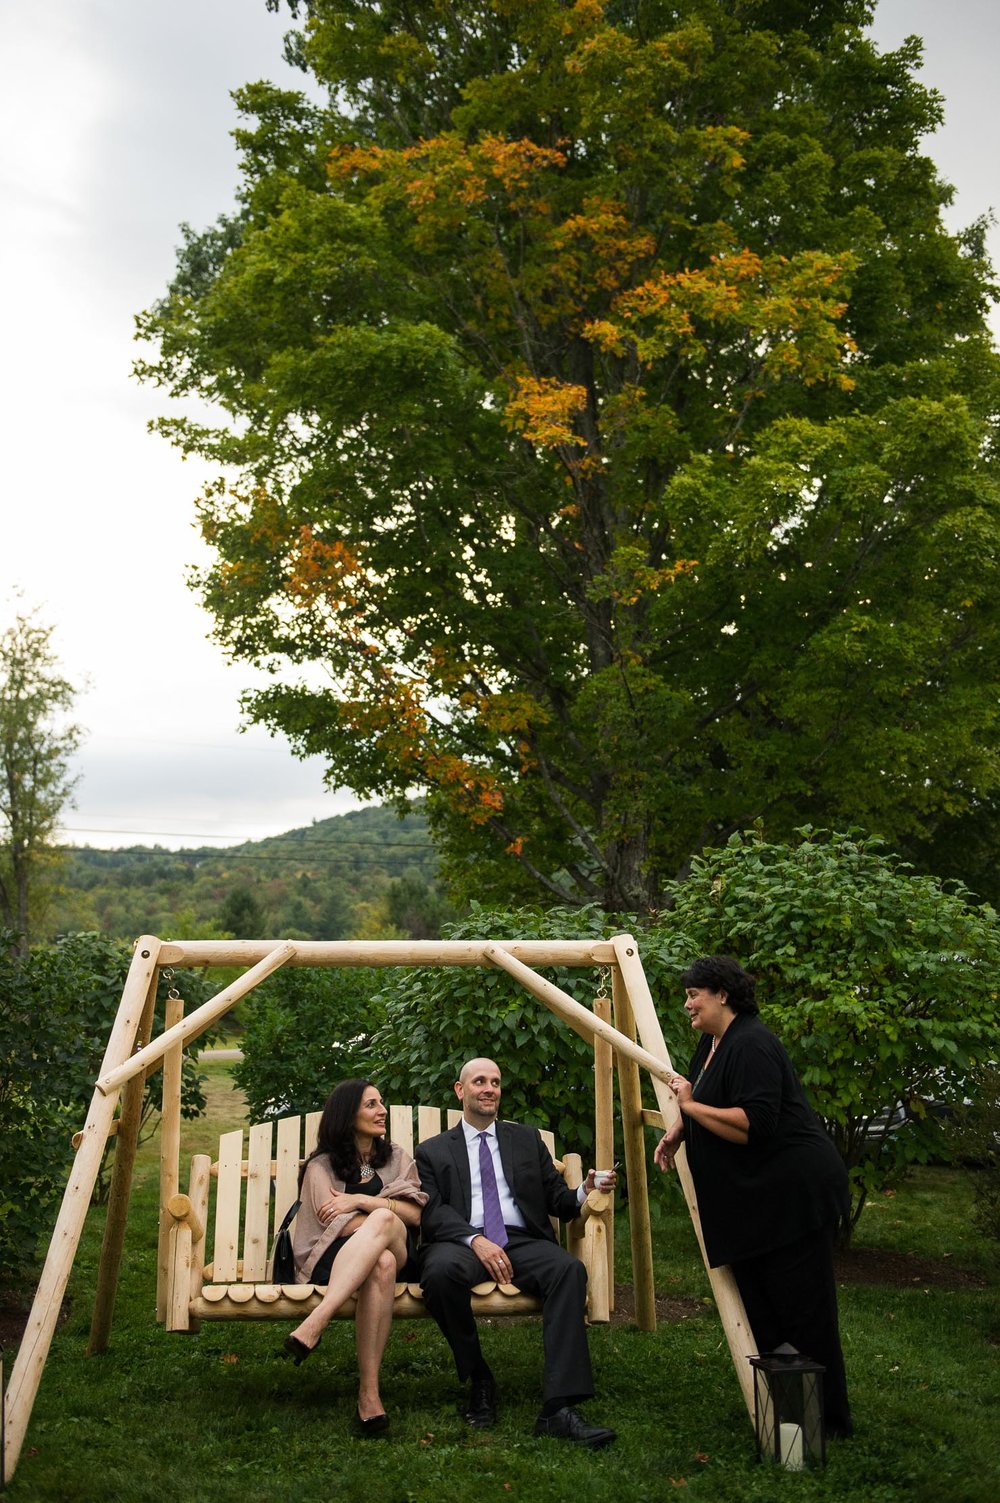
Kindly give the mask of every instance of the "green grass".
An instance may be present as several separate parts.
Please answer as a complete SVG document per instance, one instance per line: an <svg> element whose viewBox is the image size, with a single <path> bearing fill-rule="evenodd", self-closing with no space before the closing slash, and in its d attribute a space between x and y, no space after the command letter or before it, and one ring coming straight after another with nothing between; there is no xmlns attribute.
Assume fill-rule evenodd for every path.
<svg viewBox="0 0 1000 1503"><path fill-rule="evenodd" d="M111 1348L98 1359L84 1356L102 1217L91 1214L71 1284L73 1314L54 1340L18 1471L6 1495L12 1500L112 1500L116 1503L363 1503L502 1503L606 1503L655 1503L679 1497L711 1503L789 1503L828 1499L862 1503L993 1503L1000 1495L1000 1301L995 1288L848 1286L842 1290L842 1326L857 1427L853 1441L833 1445L825 1472L799 1476L756 1464L751 1430L716 1315L708 1303L688 1320L664 1324L650 1337L629 1326L593 1328L590 1338L599 1395L587 1412L619 1429L617 1444L596 1455L532 1437L541 1367L538 1324L496 1323L483 1338L500 1380L503 1406L495 1432L471 1434L457 1414L458 1391L447 1349L431 1321L398 1322L389 1343L382 1387L394 1424L386 1441L355 1439L349 1429L356 1384L350 1324L337 1323L327 1332L321 1352L299 1370L275 1357L288 1322L206 1323L196 1336L167 1335L153 1321L157 1176L155 1139L140 1155ZM967 1225L969 1189L961 1170L925 1169L864 1213L857 1238L865 1245L952 1259L966 1269L986 1270L991 1252ZM662 1186L657 1189L656 1274L659 1292L705 1301L708 1287L683 1210ZM184 1124L185 1150L206 1149L221 1129L240 1122L243 1104L228 1082L228 1066L210 1068L211 1124ZM627 1275L627 1245L623 1239L620 1276Z"/></svg>
<svg viewBox="0 0 1000 1503"><path fill-rule="evenodd" d="M973 1189L970 1173L932 1164L909 1176L899 1189L874 1195L866 1203L857 1237L859 1243L870 1247L900 1249L924 1257L954 1261L957 1266L988 1276L997 1272L996 1249L986 1244L972 1223Z"/></svg>

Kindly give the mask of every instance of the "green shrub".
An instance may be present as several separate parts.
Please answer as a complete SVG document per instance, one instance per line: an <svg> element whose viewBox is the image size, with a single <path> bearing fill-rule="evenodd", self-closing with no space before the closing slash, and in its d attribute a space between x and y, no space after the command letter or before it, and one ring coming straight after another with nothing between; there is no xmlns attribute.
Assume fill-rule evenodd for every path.
<svg viewBox="0 0 1000 1503"><path fill-rule="evenodd" d="M973 1071L994 1056L1000 1010L995 979L1000 970L1000 925L992 908L973 903L964 888L915 875L876 838L804 830L797 845L771 844L752 831L694 859L689 877L672 888L670 909L644 924L591 907L569 910L500 909L478 906L444 930L451 939L587 939L634 929L671 1058L685 1070L696 1042L682 1007L681 971L697 954L732 953L755 974L764 1021L782 1038L852 1175L853 1211L842 1232L849 1235L869 1191L912 1164L939 1158L947 1150L941 1122L925 1102L959 1103ZM489 968L441 966L371 972L289 969L274 975L247 1011L246 1058L237 1075L256 1113L317 1107L338 1078L370 1073L389 1100L448 1104L461 1062L478 1053L496 1058L505 1076L503 1115L557 1127L560 1139L586 1154L594 1139L592 1048L503 972ZM549 969L544 974L586 1006L592 1005L597 979L590 969ZM897 1132L878 1131L879 1114L895 1111L908 1119Z"/></svg>
<svg viewBox="0 0 1000 1503"><path fill-rule="evenodd" d="M645 938L644 960L654 946L659 964L677 970L696 953L731 953L755 975L764 1022L782 1038L851 1174L854 1200L849 1233L870 1190L907 1165L939 1157L946 1147L941 1121L924 1107L928 1099L955 1105L965 1097L972 1070L995 1055L1000 1009L996 977L1000 971L1000 924L992 907L973 903L965 888L915 874L877 839L805 829L798 845L769 844L753 831L734 836L723 849L707 851L693 862L690 877L674 889L674 907ZM880 1132L874 1118L902 1108L910 1119L897 1132Z"/></svg>
<svg viewBox="0 0 1000 1503"><path fill-rule="evenodd" d="M380 994L385 1021L371 1044L384 1094L394 1100L454 1105L453 1084L465 1059L481 1055L496 1059L504 1078L502 1116L556 1129L560 1143L586 1155L594 1143L593 1048L504 972L490 967L441 967L413 968L399 974ZM496 909L473 904L467 916L445 928L447 939L603 939L625 927L595 906L572 910ZM598 979L592 969L539 968L540 972L583 1005L591 1008ZM664 981L655 953L646 972L655 991Z"/></svg>
<svg viewBox="0 0 1000 1503"><path fill-rule="evenodd" d="M118 1008L131 957L128 947L98 934L71 935L50 946L35 947L24 957L16 956L6 934L0 934L0 1186L0 1277L6 1282L17 1280L33 1266L41 1238L49 1231L72 1159L71 1136L84 1122ZM182 1114L197 1117L204 1108L193 1045L182 1072ZM201 975L188 973L179 982L189 1011L205 999L206 991ZM161 1089L157 1073L146 1083L143 1116L144 1126L152 1124ZM161 1032L168 977L161 975L153 1031ZM108 1184L106 1169L114 1140L110 1139L94 1196L101 1200Z"/></svg>
<svg viewBox="0 0 1000 1503"><path fill-rule="evenodd" d="M287 1113L306 1112L320 1107L338 1080L372 1073L370 1038L383 1016L375 991L385 983L383 973L365 969L287 967L273 974L252 993L241 1010L243 1059L234 1067L233 1077L246 1094L252 1119L258 1120Z"/></svg>

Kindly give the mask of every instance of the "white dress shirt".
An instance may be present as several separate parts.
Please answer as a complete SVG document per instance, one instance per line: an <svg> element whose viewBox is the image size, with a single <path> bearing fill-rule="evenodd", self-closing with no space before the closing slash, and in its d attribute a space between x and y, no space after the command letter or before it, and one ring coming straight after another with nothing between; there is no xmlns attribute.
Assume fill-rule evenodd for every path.
<svg viewBox="0 0 1000 1503"><path fill-rule="evenodd" d="M470 1224L475 1227L483 1227L484 1217L480 1169L480 1129L476 1128L463 1117L462 1124L468 1153L471 1181L471 1201ZM514 1201L504 1175L494 1123L486 1129L487 1143L491 1153L500 1201L501 1212L505 1226L524 1228L525 1222Z"/></svg>
<svg viewBox="0 0 1000 1503"><path fill-rule="evenodd" d="M470 1224L476 1228L484 1225L484 1217L479 1159L480 1151L480 1131L486 1131L487 1143L492 1156L504 1226L524 1228L525 1222L512 1196L504 1174L497 1138L495 1122L485 1130L477 1129L463 1117L461 1124L463 1128L469 1160L471 1184L471 1201ZM587 1192L582 1184L577 1191L578 1204L582 1204ZM469 1245L474 1238L468 1238L465 1244Z"/></svg>

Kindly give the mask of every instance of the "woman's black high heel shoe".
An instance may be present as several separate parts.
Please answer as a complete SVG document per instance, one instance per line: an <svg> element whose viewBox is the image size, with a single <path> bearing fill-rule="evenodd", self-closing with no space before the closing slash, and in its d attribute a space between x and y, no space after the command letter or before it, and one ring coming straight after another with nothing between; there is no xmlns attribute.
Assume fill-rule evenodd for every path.
<svg viewBox="0 0 1000 1503"><path fill-rule="evenodd" d="M301 1365L316 1349L320 1343L319 1341L312 1347L307 1346L292 1334L284 1339L282 1355L292 1358L296 1367Z"/></svg>
<svg viewBox="0 0 1000 1503"><path fill-rule="evenodd" d="M364 1420L356 1410L355 1412L355 1429L360 1435L371 1437L385 1434L390 1426L389 1416L383 1412Z"/></svg>

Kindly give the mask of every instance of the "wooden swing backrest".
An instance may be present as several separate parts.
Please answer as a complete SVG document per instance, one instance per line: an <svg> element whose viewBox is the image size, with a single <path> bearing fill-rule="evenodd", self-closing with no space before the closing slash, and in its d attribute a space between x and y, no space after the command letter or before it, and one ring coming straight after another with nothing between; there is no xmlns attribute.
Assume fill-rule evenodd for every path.
<svg viewBox="0 0 1000 1503"><path fill-rule="evenodd" d="M204 1154L193 1156L188 1194L170 1197L163 1209L167 1229L162 1316L169 1331L194 1331L202 1320L300 1317L321 1298L322 1287L308 1283L278 1284L268 1274L270 1250L278 1227L297 1197L299 1167L316 1145L321 1112L313 1112L222 1134L215 1164ZM566 1248L586 1262L591 1287L590 1318L607 1320L613 1276L609 1263L610 1199L592 1192L580 1223L570 1222L564 1230ZM415 1115L417 1144L442 1131L442 1112L436 1107L396 1105L390 1108L389 1138L413 1154ZM504 1315L539 1313L540 1302L513 1287L484 1282L474 1290L473 1307L477 1314ZM400 1283L396 1287L394 1314L413 1317L426 1315L419 1283ZM582 1182L582 1165L577 1153L557 1159L552 1132L540 1131L559 1171L573 1189ZM356 1306L350 1298L337 1314L350 1319ZM460 1111L447 1111L448 1128L460 1120Z"/></svg>
<svg viewBox="0 0 1000 1503"><path fill-rule="evenodd" d="M266 1280L271 1244L286 1213L297 1197L300 1165L316 1148L321 1111L302 1116L287 1117L250 1126L245 1158L243 1152L246 1133L240 1128L220 1136L219 1157L209 1172L216 1181L213 1256L205 1271L212 1283L235 1282L251 1283ZM417 1111L417 1143L440 1133L442 1113L437 1107L396 1105L390 1107L389 1138L412 1156L414 1152L413 1110ZM554 1135L544 1129L541 1134L554 1158ZM447 1111L447 1124L450 1128L462 1118L458 1110Z"/></svg>

